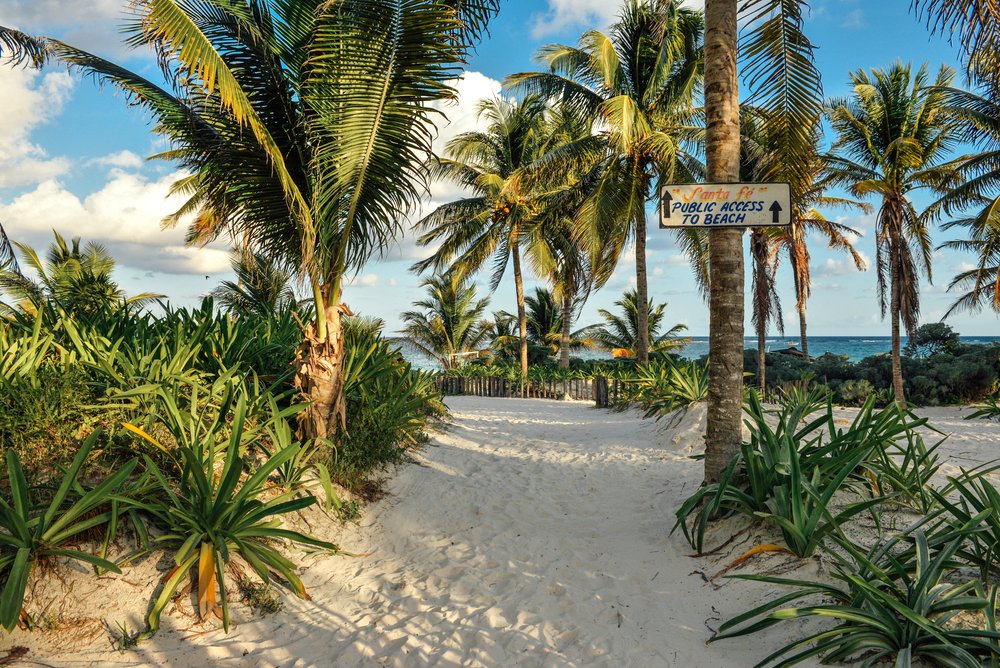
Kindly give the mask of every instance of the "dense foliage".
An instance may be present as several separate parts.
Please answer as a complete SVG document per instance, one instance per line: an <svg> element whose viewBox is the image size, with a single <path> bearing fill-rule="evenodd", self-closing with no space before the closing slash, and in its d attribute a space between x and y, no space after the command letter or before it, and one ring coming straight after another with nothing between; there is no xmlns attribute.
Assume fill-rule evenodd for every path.
<svg viewBox="0 0 1000 668"><path fill-rule="evenodd" d="M956 343L919 358L906 356L901 357L907 400L914 405L928 406L979 402L994 392L1000 379L1000 345L971 345ZM832 391L836 402L847 406L858 406L873 395L881 405L888 401L892 385L892 360L889 354L871 356L854 363L844 355L827 354L807 360L797 356L775 353L767 355L768 387L772 390L801 382L805 378ZM756 372L756 351L747 351L745 355L745 370L749 373Z"/></svg>
<svg viewBox="0 0 1000 668"><path fill-rule="evenodd" d="M345 389L349 428L330 439L298 440L295 425L305 409L290 384L301 336L300 307L234 317L220 314L208 298L196 309L167 309L162 315L136 314L127 309L104 309L91 314L69 314L55 301L42 302L37 310L0 321L0 443L7 451L8 480L0 485L0 623L33 625L32 612L23 610L25 585L38 559L52 555L87 561L104 570L116 570L139 554L167 548L175 551L175 567L166 576L148 617L149 633L156 630L162 610L190 573L197 586L200 618L216 613L228 628L229 613L224 584L226 565L238 558L266 584L275 576L299 596L305 596L290 549L296 544L333 552L337 546L279 526L281 517L315 503L314 491L321 487L327 508L354 508L337 494L335 482L351 491L368 492L372 476L422 440L427 420L444 412L431 376L414 370L381 335L381 322L354 317L346 321ZM119 526L129 526L141 549L117 563L107 555L119 536Z"/></svg>

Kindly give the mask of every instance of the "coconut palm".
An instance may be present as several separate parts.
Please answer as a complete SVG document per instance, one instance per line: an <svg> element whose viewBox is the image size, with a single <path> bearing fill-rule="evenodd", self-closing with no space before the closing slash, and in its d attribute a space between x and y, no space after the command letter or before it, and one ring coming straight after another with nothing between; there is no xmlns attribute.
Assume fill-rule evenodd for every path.
<svg viewBox="0 0 1000 668"><path fill-rule="evenodd" d="M1000 104L990 97L954 88L943 90L947 99L948 107L966 138L979 148L974 154L957 159L953 164L965 176L965 181L952 189L930 208L931 214L936 218L961 212L958 216L942 224L943 229L965 229L964 238L947 241L941 247L974 253L977 257L974 268L961 272L952 280L948 290L964 291L945 316L961 310L977 312L986 306L1000 312L1000 222L1000 112Z"/></svg>
<svg viewBox="0 0 1000 668"><path fill-rule="evenodd" d="M738 5L736 0L705 0L705 144L707 181L712 182L733 182L739 178L740 136L738 68L737 53L742 57L742 72L752 102L768 114L769 134L780 138L776 151L779 160L793 168L806 169L812 146L812 128L822 105L822 89L813 46L802 30L807 3L802 0L749 0ZM742 233L738 230L716 230L710 236L708 253L710 274L710 342L708 411L707 415L705 469L706 482L718 481L739 451L742 434L744 279ZM744 42L738 50L737 37L742 17Z"/></svg>
<svg viewBox="0 0 1000 668"><path fill-rule="evenodd" d="M225 281L211 293L221 307L233 314L244 317L266 317L294 307L298 304L292 286L295 276L294 270L280 265L278 259L245 249L241 249L234 252L230 262L237 281Z"/></svg>
<svg viewBox="0 0 1000 668"><path fill-rule="evenodd" d="M929 29L934 33L945 35L960 47L964 55L970 77L986 86L994 97L1000 90L1000 31L996 28L1000 22L1000 8L994 0L912 0L911 7L919 17L925 20Z"/></svg>
<svg viewBox="0 0 1000 668"><path fill-rule="evenodd" d="M477 299L475 286L470 284L459 273L451 272L444 275L436 275L422 281L428 297L414 304L421 310L407 311L401 315L405 325L402 332L417 349L440 363L443 368L449 369L460 365L476 354L489 343L493 329L491 322L482 318L489 304L489 298Z"/></svg>
<svg viewBox="0 0 1000 668"><path fill-rule="evenodd" d="M448 269L469 277L488 262L492 262L491 288L495 290L499 285L508 265L512 264L516 295L522 377L527 375L528 345L522 262L522 250L528 239L526 227L537 212L533 188L523 177L523 171L545 152L548 139L543 129L546 107L544 99L530 96L519 102L500 99L485 100L479 107L479 118L486 123L485 129L461 134L449 143L446 150L449 157L435 162L439 176L453 180L471 191L472 196L443 205L417 223L417 228L424 231L417 241L421 245L439 244L438 251L412 267L419 272L429 269L438 272Z"/></svg>
<svg viewBox="0 0 1000 668"><path fill-rule="evenodd" d="M792 198L791 225L783 227L753 228L750 234L750 255L752 266L752 322L758 338L758 383L762 392L766 386L766 359L765 344L769 325L777 324L779 333L784 334L782 311L776 284L776 276L782 252L787 253L793 274L803 353L808 356L806 332L805 306L811 283L807 234L814 231L824 235L830 248L849 252L859 270L866 269L865 261L845 235L859 233L851 228L825 219L815 206L832 206L870 211L870 206L853 200L825 196L829 183L825 179L825 163L817 151L820 135L819 116L814 123L814 146L817 152L810 155L811 167L808 171L787 169L784 161L778 159L781 139L774 137L765 111L744 105L741 115L741 181L782 181L790 183Z"/></svg>
<svg viewBox="0 0 1000 668"><path fill-rule="evenodd" d="M401 232L401 222L427 187L426 159L434 136L432 103L456 98L450 83L458 74L470 46L499 7L499 0L245 0L226 2L189 2L185 0L139 0L131 4L136 16L126 27L129 45L152 47L175 94L115 64L50 38L25 39L9 29L0 29L9 56L19 63L54 57L124 92L127 103L143 107L156 121L155 131L171 140L173 148L160 156L177 161L192 174L173 186L189 199L168 223L196 213L188 238L199 243L225 234L256 251L275 256L298 271L308 283L317 310L298 355L296 382L309 405L299 424L304 437L329 437L344 424L342 315L348 311L341 292L345 278L391 244Z"/></svg>
<svg viewBox="0 0 1000 668"><path fill-rule="evenodd" d="M822 237L829 249L843 252L849 255L859 271L867 270L866 260L854 246L851 237L859 237L861 233L850 227L827 219L818 207L856 210L867 214L872 212L871 205L848 198L829 196L830 183L826 176L826 164L823 156L818 153L818 146L810 161L810 167L805 179L797 182L792 201L791 225L777 229L776 245L787 258L792 272L799 326L801 351L809 359L807 327L807 303L811 293L811 258L808 246L808 238L811 233Z"/></svg>
<svg viewBox="0 0 1000 668"><path fill-rule="evenodd" d="M931 278L932 247L929 234L929 216L918 213L910 199L913 192L923 188L940 195L957 185L958 173L943 160L959 140L953 115L946 109L946 97L940 88L949 86L955 73L943 66L932 83L925 65L914 73L909 65L898 63L888 69L875 69L870 73L860 70L851 74L854 93L849 99L831 101L829 119L837 137L828 163L833 182L848 187L856 198L881 197L875 229L877 286L882 315L891 318L893 387L897 401L905 401L900 355L900 323L910 334L917 327L919 315L919 282L921 273Z"/></svg>
<svg viewBox="0 0 1000 668"><path fill-rule="evenodd" d="M68 242L59 232L54 232L55 241L49 246L44 261L35 249L25 244L12 242L21 254L23 264L37 274L37 279L33 279L22 272L10 248L8 261L0 266L0 286L0 292L15 302L4 309L32 314L49 305L55 305L70 313L90 315L109 308L119 308L129 305L140 306L161 296L147 292L129 298L112 277L116 262L104 246L91 241L81 247L81 238L73 238Z"/></svg>
<svg viewBox="0 0 1000 668"><path fill-rule="evenodd" d="M539 59L550 71L513 74L505 80L505 86L555 99L593 120L599 132L561 147L544 160L545 171L557 179L569 172L584 173L582 180L590 185L588 196L574 218L589 240L589 247L596 253L609 247L614 261L595 268L609 274L631 240L635 245L637 290L640 302L647 302L646 239L646 205L654 195L656 182L692 181L699 172L699 165L684 149L685 140L694 136L693 98L702 77L701 41L703 22L701 13L681 7L676 0L627 0L609 33L593 30L584 34L576 47L556 44L545 46L539 51ZM645 323L639 323L638 359L647 361L650 348Z"/></svg>
<svg viewBox="0 0 1000 668"><path fill-rule="evenodd" d="M584 330L587 336L593 339L596 344L621 356L637 357L640 338L639 333L640 322L645 321L648 325L647 338L651 342L650 353L658 353L675 351L684 347L690 341L678 336L688 328L683 324L676 324L661 334L667 303L654 306L651 300L646 303L645 318L641 319L637 290L629 290L615 303L621 310L620 315L601 308L598 313L604 320L603 324L594 325Z"/></svg>

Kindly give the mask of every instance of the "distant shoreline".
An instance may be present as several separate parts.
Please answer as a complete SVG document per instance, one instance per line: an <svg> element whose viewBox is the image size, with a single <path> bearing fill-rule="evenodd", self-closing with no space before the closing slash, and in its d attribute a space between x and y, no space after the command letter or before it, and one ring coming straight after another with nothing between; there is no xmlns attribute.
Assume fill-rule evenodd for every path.
<svg viewBox="0 0 1000 668"><path fill-rule="evenodd" d="M870 356L889 352L891 347L891 337L867 336L812 336L808 338L810 356L815 357L828 353L839 355L846 355L851 362L857 362ZM391 342L395 345L399 345L405 357L417 367L429 370L438 369L437 363L421 354L411 346L401 337L390 337ZM691 342L678 352L681 356L696 359L708 354L708 336L690 336ZM767 352L775 352L792 347L799 348L800 341L797 336L771 336L766 339ZM960 343L970 345L988 345L994 343L1000 344L1000 336L961 336ZM610 359L611 355L605 351L582 350L573 352L572 356L587 360L602 359ZM757 349L757 337L745 337L745 349ZM903 336L902 345L906 345L907 339Z"/></svg>

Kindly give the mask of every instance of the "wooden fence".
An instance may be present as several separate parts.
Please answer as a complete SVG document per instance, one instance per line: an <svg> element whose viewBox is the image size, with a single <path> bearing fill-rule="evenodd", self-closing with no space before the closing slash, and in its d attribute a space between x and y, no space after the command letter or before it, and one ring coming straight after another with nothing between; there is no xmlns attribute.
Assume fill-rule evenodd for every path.
<svg viewBox="0 0 1000 668"><path fill-rule="evenodd" d="M585 379L557 380L532 380L522 384L517 381L494 377L453 377L439 376L436 382L438 388L445 396L470 396L512 398L562 399L567 397L572 400L594 401L597 407L608 407L618 399L624 388L623 381L599 377Z"/></svg>

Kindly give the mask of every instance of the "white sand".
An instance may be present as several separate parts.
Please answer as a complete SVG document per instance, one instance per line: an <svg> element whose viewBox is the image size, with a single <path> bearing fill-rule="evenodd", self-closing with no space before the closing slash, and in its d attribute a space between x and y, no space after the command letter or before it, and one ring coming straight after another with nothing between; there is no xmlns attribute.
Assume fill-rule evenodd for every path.
<svg viewBox="0 0 1000 668"><path fill-rule="evenodd" d="M418 464L401 467L389 484L390 496L367 509L361 526L338 530L337 539L345 549L371 554L360 558L334 557L308 561L303 578L313 598L310 603L286 596L284 611L256 619L237 603L236 625L227 636L214 623L201 626L175 609L164 621L164 632L123 655L111 649L107 626L126 620L138 626L155 579L152 569L126 570L129 590L119 577L98 581L83 575L71 581L89 584L89 635L60 632L0 635L0 644L28 646L28 660L56 666L156 665L325 666L625 666L748 667L796 636L791 625L746 639L704 644L719 622L764 601L770 589L744 581L705 581L737 555L768 537L750 533L715 558L694 558L680 533L669 536L676 507L701 482L702 466L688 457L702 450L703 409L697 407L672 428L625 413L598 411L590 403L453 397L454 424L415 457ZM939 428L953 434L945 449L951 464L969 467L1000 455L1000 425L961 421L958 408L925 411ZM815 574L822 564L773 553L756 559L742 570Z"/></svg>

